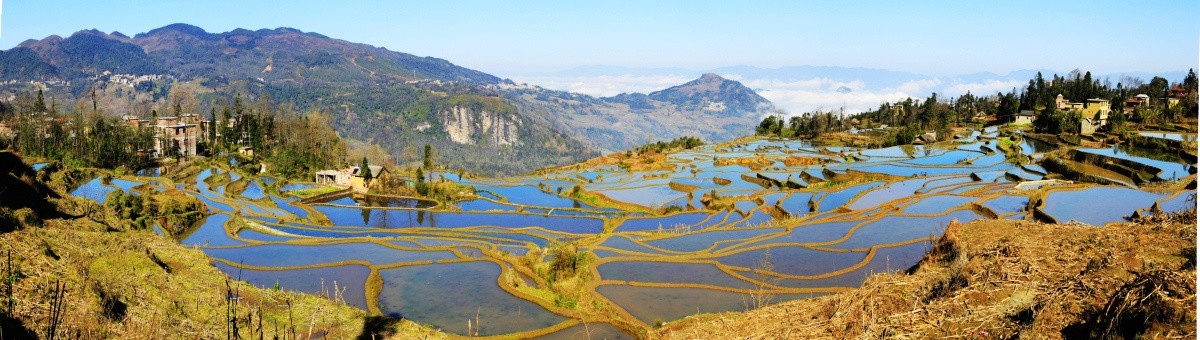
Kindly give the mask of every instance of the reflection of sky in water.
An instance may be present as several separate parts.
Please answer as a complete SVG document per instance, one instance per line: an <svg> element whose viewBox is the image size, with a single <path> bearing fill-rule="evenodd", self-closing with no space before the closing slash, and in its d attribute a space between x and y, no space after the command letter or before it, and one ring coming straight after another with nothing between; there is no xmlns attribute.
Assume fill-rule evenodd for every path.
<svg viewBox="0 0 1200 340"><path fill-rule="evenodd" d="M253 177L239 197L229 197L202 180L223 170L208 169L197 175L196 192L186 191L216 212L180 237L182 244L198 246L210 256L248 265L270 267L321 265L344 261L365 261L375 265L419 261L443 261L458 258L451 248L469 257L485 256L489 248L521 256L528 252L538 254L555 242L576 242L601 258L630 257L597 246L645 254L599 265L600 280L693 284L752 289L756 285L733 276L712 263L678 263L685 257L752 269L770 254L774 273L807 276L824 274L863 263L868 248L877 247L876 257L844 274L810 280L778 279L780 287L855 287L870 273L907 268L918 261L929 245L914 240L939 237L950 220L968 221L983 217L966 207L973 202L1009 218L1023 218L1030 191L1013 191L1013 178L1040 179L1047 170L1035 164L1012 166L999 151L987 155L985 147L995 150L997 141L988 140L951 146L907 146L870 150L842 147L815 147L795 141L759 141L718 150L709 146L669 156L675 171L627 172L615 166L559 170L542 177L526 176L508 180L483 178L465 180L446 172L447 179L472 184L482 198L449 204L451 211L369 208L374 207L419 207L418 201L339 198L311 208L320 213L311 215L296 198L269 196L264 189L277 181L269 177ZM445 263L381 270L384 286L379 302L385 313L427 323L457 334L466 333L463 318L478 311L489 317L480 334L500 334L546 327L565 320L496 286L501 269L491 262ZM1043 211L1062 222L1074 220L1097 225L1114 221L1157 202L1167 212L1195 205L1185 193L1094 186L1083 190L1049 192ZM670 320L696 313L743 309L743 295L699 288L651 288L604 284L596 289L643 321ZM273 271L244 270L217 262L219 269L257 285L306 292L319 291L320 277L348 288L346 302L365 309L365 282L370 269L356 265ZM613 234L600 234L615 208L600 208L554 193L577 185L613 199L651 207L670 205L701 210L647 218L625 218L608 224ZM908 177L847 185L835 184L838 189L800 190L766 189L741 177L762 175L776 180L818 185L863 172ZM1157 175L1166 180L1188 175L1189 166L1123 149L1080 149L1164 169ZM296 238L247 229L237 233L249 243L229 237L224 227L235 211L260 224L310 240L311 245L280 244ZM128 190L141 183L117 178L106 186L96 177L70 193L100 202L113 190ZM714 190L722 197L744 196L727 200L734 206L724 211L706 211L700 198ZM763 156L769 166L761 169L737 165L715 166L712 160ZM834 163L786 168L779 159L790 156L832 159ZM768 207L777 206L799 219L779 224L757 201ZM1024 153L1043 152L1051 146L1026 138L1019 143ZM280 188L281 192L318 187L311 183L291 183ZM700 187L689 194L669 188L671 183ZM820 211L809 216L809 200L817 201ZM166 182L150 181L145 185L159 190ZM314 223L311 219L330 219L332 226ZM776 295L784 300L810 295ZM825 168L838 174L827 178ZM972 182L971 173L983 180Z"/></svg>

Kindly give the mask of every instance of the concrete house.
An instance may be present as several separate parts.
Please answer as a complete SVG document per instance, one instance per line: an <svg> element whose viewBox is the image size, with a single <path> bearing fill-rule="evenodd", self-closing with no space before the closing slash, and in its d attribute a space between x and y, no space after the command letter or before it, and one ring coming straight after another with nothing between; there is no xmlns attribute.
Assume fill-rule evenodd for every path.
<svg viewBox="0 0 1200 340"><path fill-rule="evenodd" d="M357 166L352 167L340 170L323 170L319 171L315 174L314 181L319 184L331 185L354 188L356 190L365 191L370 182L364 179L365 172ZM368 165L373 179L376 178L389 176L389 170L383 166L373 165Z"/></svg>
<svg viewBox="0 0 1200 340"><path fill-rule="evenodd" d="M1013 124L1031 124L1037 117L1035 111L1031 110L1022 110L1014 115Z"/></svg>
<svg viewBox="0 0 1200 340"><path fill-rule="evenodd" d="M1145 94L1139 94L1125 102L1124 112L1127 114L1131 113L1138 107L1148 107L1150 104L1150 97Z"/></svg>
<svg viewBox="0 0 1200 340"><path fill-rule="evenodd" d="M366 186L370 184L370 182L364 178L366 171L361 171L360 167L355 166L351 168L350 173L354 176L350 178L351 183L351 187L355 188L356 190L361 189L365 190ZM388 170L382 166L374 165L368 165L372 178L384 177L388 176Z"/></svg>
<svg viewBox="0 0 1200 340"><path fill-rule="evenodd" d="M350 186L350 179L352 175L349 171L344 169L345 170L323 170L316 172L314 182L325 185Z"/></svg>
<svg viewBox="0 0 1200 340"><path fill-rule="evenodd" d="M181 117L158 117L155 122L154 128L156 137L155 142L154 153L156 158L177 156L169 153L173 150L178 150L178 156L185 157L195 156L196 152L198 127L195 123L190 124L186 123Z"/></svg>
<svg viewBox="0 0 1200 340"><path fill-rule="evenodd" d="M1081 111L1080 127L1080 133L1084 135L1090 135L1103 126L1107 125L1111 108L1110 102L1105 99L1094 98L1087 100L1084 107Z"/></svg>
<svg viewBox="0 0 1200 340"><path fill-rule="evenodd" d="M1057 109L1062 110L1066 109L1067 105L1069 102L1069 100L1065 99L1063 95L1062 94L1058 94L1056 98L1056 105Z"/></svg>

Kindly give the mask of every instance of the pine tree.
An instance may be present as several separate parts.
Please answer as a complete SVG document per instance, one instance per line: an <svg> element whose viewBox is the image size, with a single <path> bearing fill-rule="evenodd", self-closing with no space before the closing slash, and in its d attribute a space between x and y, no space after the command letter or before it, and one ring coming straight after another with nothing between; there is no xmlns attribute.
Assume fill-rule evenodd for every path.
<svg viewBox="0 0 1200 340"><path fill-rule="evenodd" d="M46 106L43 94L43 92L40 88L38 91L34 108L38 112L46 112L47 109Z"/></svg>
<svg viewBox="0 0 1200 340"><path fill-rule="evenodd" d="M216 112L215 107L210 108L209 124L207 134L208 139L207 142L209 148L212 148L215 143L216 129L217 121L215 120L215 116Z"/></svg>
<svg viewBox="0 0 1200 340"><path fill-rule="evenodd" d="M432 169L433 159L432 161L433 153L433 148L427 143L424 148L424 154L423 167L426 168Z"/></svg>
<svg viewBox="0 0 1200 340"><path fill-rule="evenodd" d="M1191 91L1195 91L1197 88L1197 76L1193 69L1189 69L1188 74L1184 80L1184 87Z"/></svg>
<svg viewBox="0 0 1200 340"><path fill-rule="evenodd" d="M364 183L372 179L372 175L367 158L365 157L361 160L360 171L364 179Z"/></svg>

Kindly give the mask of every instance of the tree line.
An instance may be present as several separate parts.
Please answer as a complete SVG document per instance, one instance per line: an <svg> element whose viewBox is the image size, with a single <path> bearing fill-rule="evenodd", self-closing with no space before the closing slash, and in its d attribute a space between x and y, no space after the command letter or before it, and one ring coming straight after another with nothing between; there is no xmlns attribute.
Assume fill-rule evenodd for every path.
<svg viewBox="0 0 1200 340"><path fill-rule="evenodd" d="M935 92L923 99L907 98L901 101L881 103L877 109L846 115L830 110L816 110L785 118L784 112L779 111L765 117L756 128L756 135L770 136L816 138L825 133L843 131L853 128L865 128L885 125L911 131L889 137L905 139L928 130L938 131L939 136L950 131L950 127L984 123L979 118L995 115L996 123L1009 123L1023 110L1029 110L1038 115L1033 130L1045 133L1079 133L1079 112L1057 110L1056 100L1059 94L1073 102L1083 102L1092 98L1108 100L1111 106L1110 129L1122 129L1126 123L1155 124L1178 121L1196 112L1197 75L1191 70L1182 82L1172 83L1165 78L1154 77L1148 83L1136 78L1125 77L1115 84L1108 79L1095 79L1090 72L1075 70L1064 76L1054 74L1048 80L1040 72L1023 88L981 96L969 92L956 98L945 99ZM1147 94L1153 101L1171 95L1171 88L1183 88L1188 94L1175 106L1156 105L1136 108L1128 116L1123 112L1125 101L1136 94Z"/></svg>
<svg viewBox="0 0 1200 340"><path fill-rule="evenodd" d="M77 105L68 112L59 112L56 105L47 106L42 91L38 90L36 94L30 93L20 96L14 101L0 104L0 122L4 122L11 128L11 136L0 136L0 147L7 147L19 152L27 158L44 158L60 160L66 167L86 167L139 169L150 162L148 151L154 146L153 132L133 128L101 115L96 106Z"/></svg>
<svg viewBox="0 0 1200 340"><path fill-rule="evenodd" d="M260 96L253 102L243 100L239 93L230 98L219 99L209 107L207 133L199 134L201 126L197 126L198 150L202 155L211 156L235 152L242 147L248 147L254 152L247 156L254 163L261 161L270 164L268 171L290 178L307 178L313 171L346 166L346 144L330 126L327 114L315 110L305 113L298 112L290 105L277 104L267 95ZM0 121L11 126L13 136L0 138L0 147L10 147L28 157L58 159L68 166L138 169L153 165L150 155L154 145L155 133L153 128L138 128L122 123L118 118L106 116L93 101L91 106L77 105L69 111L61 112L54 106L48 106L41 91L23 94L11 102L0 104ZM176 116L194 112L196 97L187 93L174 96L165 106L151 110L149 120L153 123L160 109Z"/></svg>

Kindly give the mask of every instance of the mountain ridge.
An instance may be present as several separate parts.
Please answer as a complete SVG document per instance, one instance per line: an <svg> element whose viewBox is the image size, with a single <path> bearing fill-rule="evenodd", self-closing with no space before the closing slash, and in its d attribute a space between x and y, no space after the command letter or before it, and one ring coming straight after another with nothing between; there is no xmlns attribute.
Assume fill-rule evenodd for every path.
<svg viewBox="0 0 1200 340"><path fill-rule="evenodd" d="M773 104L739 82L723 78L714 74L707 74L685 83L649 93L623 93L609 97L594 97L589 95L549 89L538 86L508 84L490 86L522 108L523 114L534 120L574 136L581 136L581 140L602 151L610 152L623 150L649 142L668 140L684 136L693 136L712 141L737 138L750 131L763 115L773 108Z"/></svg>
<svg viewBox="0 0 1200 340"><path fill-rule="evenodd" d="M514 174L545 167L572 163L596 156L596 150L615 151L658 140L666 140L687 135L714 141L738 137L750 131L769 102L739 83L712 75L656 93L657 100L645 94L631 95L624 101L517 85L492 75L452 64L444 59L417 56L286 27L252 30L240 28L216 34L189 24L173 24L129 36L92 29L80 30L65 38L54 35L38 40L32 39L0 54L0 80L11 81L0 87L0 96L28 95L35 85L23 80L40 81L50 102L80 103L97 88L99 108L108 115L132 114L149 117L151 108L168 111L178 88L185 96L199 96L188 109L203 113L231 105L236 94L248 102L267 98L292 104L297 112L317 110L329 114L331 124L343 137L381 146L401 164L420 161L412 147L429 144L436 148L448 167L465 167L475 173Z"/></svg>
<svg viewBox="0 0 1200 340"><path fill-rule="evenodd" d="M723 78L714 73L705 73L699 78L689 82L662 90L649 93L647 98L668 102L693 109L700 109L708 111L736 112L757 111L762 107L770 105L770 101L759 95L739 82ZM715 105L720 108L714 109Z"/></svg>
<svg viewBox="0 0 1200 340"><path fill-rule="evenodd" d="M65 38L55 35L40 39L28 39L6 53L18 48L27 48L37 53L41 61L49 63L59 71L78 70L82 72L62 74L46 70L34 76L0 72L0 76L7 79L56 77L69 79L98 74L105 71L138 75L161 73L191 77L200 76L212 78L222 76L235 79L262 78L267 81L281 81L320 73L316 66L341 72L339 83L368 84L380 81L403 81L421 79L432 79L480 84L492 84L502 82L498 77L452 64L444 59L417 56L364 44L332 38L319 34L286 27L253 31L240 28L220 33L210 33L197 26L177 23L136 34L131 38L123 35L108 34L95 29L80 30ZM101 64L89 69L62 57L73 53L63 50L64 44L79 42L93 48L92 58L101 57L101 51L128 50L118 61L129 62ZM309 50L334 51L351 58L344 60L325 57L305 58ZM158 69L135 64L149 61L158 64ZM369 64L357 64L353 58L371 59ZM131 53L129 45L138 47L142 53ZM327 75L317 75L313 78L333 78ZM75 51L86 55L88 51Z"/></svg>

